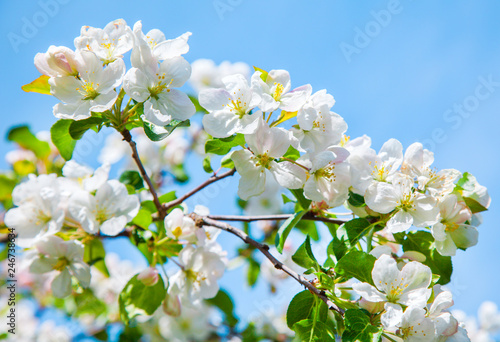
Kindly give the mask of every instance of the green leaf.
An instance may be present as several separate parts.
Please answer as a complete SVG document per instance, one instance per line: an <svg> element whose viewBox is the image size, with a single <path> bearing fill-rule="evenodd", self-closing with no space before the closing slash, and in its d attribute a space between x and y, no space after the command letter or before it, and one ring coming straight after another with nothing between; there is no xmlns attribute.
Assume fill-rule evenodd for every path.
<svg viewBox="0 0 500 342"><path fill-rule="evenodd" d="M304 242L297 250L292 257L292 260L298 265L307 269L311 269L312 268L316 270L321 269L316 259L313 254L310 241L310 237L308 235Z"/></svg>
<svg viewBox="0 0 500 342"><path fill-rule="evenodd" d="M303 193L303 189L290 189L290 192L294 195L302 209L304 210L308 210L312 201L306 198L305 197Z"/></svg>
<svg viewBox="0 0 500 342"><path fill-rule="evenodd" d="M174 177L177 182L184 183L188 181L189 180L189 176L186 172L185 167L184 169L184 164L176 164L178 165L174 165L170 170L171 173Z"/></svg>
<svg viewBox="0 0 500 342"><path fill-rule="evenodd" d="M293 160L297 160L300 156L300 152L292 146L291 145L283 156L284 158L288 158Z"/></svg>
<svg viewBox="0 0 500 342"><path fill-rule="evenodd" d="M242 336L242 342L252 342L259 341L259 339L257 335L257 331L254 323L252 322L250 322L246 328L245 328L241 334Z"/></svg>
<svg viewBox="0 0 500 342"><path fill-rule="evenodd" d="M310 319L306 319L294 324L293 329L296 333L298 338L302 341L313 342L311 341L320 342L335 342L335 337L333 333L326 324L318 320Z"/></svg>
<svg viewBox="0 0 500 342"><path fill-rule="evenodd" d="M100 126L105 120L101 117L92 116L83 120L74 121L70 124L69 131L70 136L75 140L80 140L86 132L90 129L92 129L97 132Z"/></svg>
<svg viewBox="0 0 500 342"><path fill-rule="evenodd" d="M225 155L230 152L233 147L240 146L245 146L245 140L243 134L238 134L225 138L213 138L206 141L205 148L205 153L211 153L219 155Z"/></svg>
<svg viewBox="0 0 500 342"><path fill-rule="evenodd" d="M141 208L138 213L133 219L131 223L136 225L144 229L148 229L149 227L152 223L152 214L149 210L142 208Z"/></svg>
<svg viewBox="0 0 500 342"><path fill-rule="evenodd" d="M76 294L74 296L76 307L75 312L75 316L78 317L82 315L89 314L96 317L106 312L107 309L107 305L95 296L90 289L83 289L82 293Z"/></svg>
<svg viewBox="0 0 500 342"><path fill-rule="evenodd" d="M253 66L254 70L256 71L260 71L261 73L261 75L260 76L263 81L266 82L268 76L268 72L262 69L255 66Z"/></svg>
<svg viewBox="0 0 500 342"><path fill-rule="evenodd" d="M58 149L62 157L66 160L71 160L73 152L76 145L76 140L73 139L69 133L69 129L71 124L73 120L60 119L51 128L51 139L54 144Z"/></svg>
<svg viewBox="0 0 500 342"><path fill-rule="evenodd" d="M95 238L85 243L84 250L84 262L92 266L93 265L100 271L108 277L110 276L109 272L107 268L104 260L105 256L105 250L101 240L97 238Z"/></svg>
<svg viewBox="0 0 500 342"><path fill-rule="evenodd" d="M345 319L346 329L342 335L342 341L347 342L368 342L379 341L383 328L374 326L370 322L370 318L367 313L363 310L355 309L350 309L345 312Z"/></svg>
<svg viewBox="0 0 500 342"><path fill-rule="evenodd" d="M169 258L177 256L184 246L181 244L176 240L172 239L167 239L169 240L164 241L159 245L157 245L156 249L160 255Z"/></svg>
<svg viewBox="0 0 500 342"><path fill-rule="evenodd" d="M146 121L143 122L144 131L150 140L155 141L160 141L168 137L176 128L181 127L190 127L190 120L180 121L176 120L172 120L169 125L163 126L157 126Z"/></svg>
<svg viewBox="0 0 500 342"><path fill-rule="evenodd" d="M144 185L143 180L141 176L137 171L128 170L123 172L120 176L119 181L124 184L132 186L134 189L138 190L144 188Z"/></svg>
<svg viewBox="0 0 500 342"><path fill-rule="evenodd" d="M32 133L27 125L22 125L13 127L8 131L7 138L8 140L17 143L21 147L25 149L29 150L35 153L38 158L43 158L47 157L50 153L50 146L47 142L39 140L36 136Z"/></svg>
<svg viewBox="0 0 500 342"><path fill-rule="evenodd" d="M252 287L257 283L258 277L260 273L260 263L256 261L256 260L252 258L248 258L248 262L247 279L248 285Z"/></svg>
<svg viewBox="0 0 500 342"><path fill-rule="evenodd" d="M469 197L463 197L464 200L467 205L473 214L485 211L489 210L474 199Z"/></svg>
<svg viewBox="0 0 500 342"><path fill-rule="evenodd" d="M292 329L295 323L308 318L312 316L316 303L315 295L313 295L309 290L305 290L295 295L288 307L286 314L286 322L289 328Z"/></svg>
<svg viewBox="0 0 500 342"><path fill-rule="evenodd" d="M176 199L177 199L176 195L176 191L175 190L164 194L159 197L160 204L167 203Z"/></svg>
<svg viewBox="0 0 500 342"><path fill-rule="evenodd" d="M425 255L426 257L424 264L430 267L433 273L440 275L440 278L438 284L444 285L450 282L451 276L453 270L451 257L447 256L443 256L434 248L434 239L431 233L423 231L408 232L402 244L403 246L403 251L416 251Z"/></svg>
<svg viewBox="0 0 500 342"><path fill-rule="evenodd" d="M15 187L17 184L16 180L14 179L9 178L8 176L4 174L0 174L0 202L4 202L11 201L12 196L12 192ZM8 207L4 206L4 209L9 209Z"/></svg>
<svg viewBox="0 0 500 342"><path fill-rule="evenodd" d="M282 253L284 245L285 242L290 232L297 223L299 222L301 218L305 215L306 211L299 211L291 216L282 224L277 233L275 242L277 249L279 253Z"/></svg>
<svg viewBox="0 0 500 342"><path fill-rule="evenodd" d="M347 241L346 241L335 236L330 243L327 248L327 253L329 257L330 258L334 256L335 260L334 263L332 258L333 265L337 262L346 254L348 250ZM329 267L333 267L331 265L331 263ZM326 264L325 267L327 267Z"/></svg>
<svg viewBox="0 0 500 342"><path fill-rule="evenodd" d="M210 156L207 155L203 160L202 164L203 168L206 173L213 173L214 171L211 165L210 160Z"/></svg>
<svg viewBox="0 0 500 342"><path fill-rule="evenodd" d="M228 168L228 169L232 169L235 167L234 164L234 163L231 158L234 151L226 155L221 159L221 167Z"/></svg>
<svg viewBox="0 0 500 342"><path fill-rule="evenodd" d="M26 92L34 92L42 94L51 95L50 88L48 81L50 77L45 75L41 75L41 76L30 83L22 86L23 87L20 88Z"/></svg>
<svg viewBox="0 0 500 342"><path fill-rule="evenodd" d="M343 224L343 228L344 228L348 236L351 246L355 245L359 240L362 237L368 232L371 226L370 222L363 218L357 218L347 222Z"/></svg>
<svg viewBox="0 0 500 342"><path fill-rule="evenodd" d="M193 95L188 95L189 98L194 105L196 109L196 112L207 114L208 114L208 111L200 105L199 101L197 97Z"/></svg>
<svg viewBox="0 0 500 342"><path fill-rule="evenodd" d="M210 304L219 308L225 315L227 321L232 328L238 323L238 319L235 315L234 308L234 304L229 294L224 290L220 289L216 296L210 299L205 300Z"/></svg>
<svg viewBox="0 0 500 342"><path fill-rule="evenodd" d="M364 196L357 194L351 191L349 193L348 203L354 207L362 207L366 205L364 200Z"/></svg>
<svg viewBox="0 0 500 342"><path fill-rule="evenodd" d="M161 304L164 299L166 294L163 280L160 276L158 282L152 286L147 286L137 279L137 275L135 275L126 285L119 296L120 317L127 326L131 319L139 315L152 315Z"/></svg>
<svg viewBox="0 0 500 342"><path fill-rule="evenodd" d="M337 274L342 276L347 279L353 278L353 277L359 280L373 285L373 282L371 273L376 259L374 256L364 252L355 250L352 250L341 258L336 265L335 270Z"/></svg>
<svg viewBox="0 0 500 342"><path fill-rule="evenodd" d="M295 201L289 198L284 194L282 194L283 204L292 203L296 203Z"/></svg>
<svg viewBox="0 0 500 342"><path fill-rule="evenodd" d="M318 230L316 224L316 222L311 220L300 220L296 226L304 235L308 235L315 241L319 241L319 237Z"/></svg>
<svg viewBox="0 0 500 342"><path fill-rule="evenodd" d="M474 191L475 187L475 180L473 176L470 173L466 172L462 175L461 179L458 180L456 185L462 190L470 191Z"/></svg>

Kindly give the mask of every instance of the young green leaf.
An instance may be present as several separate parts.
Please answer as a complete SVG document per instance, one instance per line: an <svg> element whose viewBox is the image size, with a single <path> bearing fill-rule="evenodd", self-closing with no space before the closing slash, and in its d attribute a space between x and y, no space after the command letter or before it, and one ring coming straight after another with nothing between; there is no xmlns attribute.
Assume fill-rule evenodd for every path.
<svg viewBox="0 0 500 342"><path fill-rule="evenodd" d="M234 327L239 321L235 314L234 309L234 305L233 301L228 293L224 289L220 289L216 296L212 298L207 300L208 303L217 307L225 314L226 319L229 324L229 326Z"/></svg>
<svg viewBox="0 0 500 342"><path fill-rule="evenodd" d="M7 140L17 143L21 147L25 149L29 150L35 153L38 158L43 158L47 157L50 153L50 147L48 143L40 140L30 131L29 127L25 125L18 126L12 127L9 131L7 135Z"/></svg>
<svg viewBox="0 0 500 342"><path fill-rule="evenodd" d="M104 260L105 256L105 250L101 240L96 238L86 242L84 248L84 262L92 266L94 266L105 275L108 277L110 276L109 272L107 268Z"/></svg>
<svg viewBox="0 0 500 342"><path fill-rule="evenodd" d="M80 140L87 131L91 129L97 132L99 128L105 121L102 117L93 116L83 120L72 121L69 128L69 133L72 139L76 140Z"/></svg>
<svg viewBox="0 0 500 342"><path fill-rule="evenodd" d="M120 316L123 322L127 325L130 323L130 320L139 315L152 315L161 304L166 294L163 280L160 276L158 282L152 286L147 286L136 277L139 275L135 275L125 286L119 296L119 300Z"/></svg>
<svg viewBox="0 0 500 342"><path fill-rule="evenodd" d="M295 295L288 307L286 314L286 322L289 328L292 329L295 323L308 318L312 316L316 303L315 295L313 295L309 290L305 290Z"/></svg>
<svg viewBox="0 0 500 342"><path fill-rule="evenodd" d="M181 127L190 127L190 120L180 121L176 120L172 120L169 125L163 126L157 126L146 121L143 122L144 131L150 140L155 141L160 141L168 137L176 128Z"/></svg>
<svg viewBox="0 0 500 342"><path fill-rule="evenodd" d="M243 134L238 134L225 138L213 138L206 141L205 146L205 153L211 153L219 155L225 155L230 152L233 147L240 146L245 146L245 140Z"/></svg>
<svg viewBox="0 0 500 342"><path fill-rule="evenodd" d="M206 155L202 162L202 164L203 168L206 173L212 173L214 172L210 162L210 156Z"/></svg>
<svg viewBox="0 0 500 342"><path fill-rule="evenodd" d="M306 198L305 197L302 189L290 189L290 192L294 195L302 209L307 211L309 209L311 202L312 201Z"/></svg>
<svg viewBox="0 0 500 342"><path fill-rule="evenodd" d="M76 145L76 140L73 139L69 133L69 129L71 124L73 120L60 119L51 128L51 139L54 144L58 149L62 157L66 160L71 160L73 152Z"/></svg>
<svg viewBox="0 0 500 342"><path fill-rule="evenodd" d="M372 284L373 282L371 273L376 259L373 255L360 251L356 250L352 250L341 258L335 266L335 270L337 274L342 276L347 279L353 278L354 277L362 282L366 282Z"/></svg>
<svg viewBox="0 0 500 342"><path fill-rule="evenodd" d="M307 212L305 211L300 211L291 216L282 224L277 233L276 238L275 244L279 253L282 253L284 245L284 244L290 232L305 214Z"/></svg>
<svg viewBox="0 0 500 342"><path fill-rule="evenodd" d="M469 197L463 197L464 200L467 205L473 214L478 213L485 211L489 210L488 209L474 199Z"/></svg>
<svg viewBox="0 0 500 342"><path fill-rule="evenodd" d="M297 250L292 257L292 260L298 265L307 269L313 268L317 271L321 269L316 259L313 254L310 241L310 237L308 235L304 242Z"/></svg>
<svg viewBox="0 0 500 342"><path fill-rule="evenodd" d="M131 170L128 170L123 172L120 176L119 181L124 184L129 185L131 185L134 189L138 190L144 188L144 185L143 180L139 172Z"/></svg>
<svg viewBox="0 0 500 342"><path fill-rule="evenodd" d="M42 94L51 95L50 88L48 81L50 77L45 75L41 75L41 76L30 83L22 86L21 89L26 92L34 92Z"/></svg>
<svg viewBox="0 0 500 342"><path fill-rule="evenodd" d="M369 342L380 341L380 337L383 330L383 327L377 327L371 324L369 315L364 310L354 309L350 309L345 312L345 321L346 329L342 335L342 341L349 342Z"/></svg>
<svg viewBox="0 0 500 342"><path fill-rule="evenodd" d="M301 341L314 342L335 342L335 335L326 324L321 321L313 319L305 319L298 322L293 326L293 330L296 332L297 336Z"/></svg>
<svg viewBox="0 0 500 342"><path fill-rule="evenodd" d="M347 233L351 246L355 245L359 240L362 237L367 233L371 227L371 225L369 221L363 218L356 218L344 223L343 227Z"/></svg>

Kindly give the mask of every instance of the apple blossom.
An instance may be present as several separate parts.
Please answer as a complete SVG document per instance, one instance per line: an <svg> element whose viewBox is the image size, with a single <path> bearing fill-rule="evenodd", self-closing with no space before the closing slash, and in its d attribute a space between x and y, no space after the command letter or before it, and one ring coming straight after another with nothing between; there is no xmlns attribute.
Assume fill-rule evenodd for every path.
<svg viewBox="0 0 500 342"><path fill-rule="evenodd" d="M82 51L77 54L77 58L80 62L77 68L78 72L78 77L71 76L53 77L48 80L51 88L51 94L63 102L54 105L53 112L57 118L78 120L82 120L91 116L91 112L103 112L110 109L116 101L118 95L114 89L121 84L125 71L125 66L123 60L119 59L103 67L102 63L98 57L92 52L86 51Z"/></svg>
<svg viewBox="0 0 500 342"><path fill-rule="evenodd" d="M225 86L222 82L223 78L230 75L241 74L247 79L249 79L250 73L250 67L245 63L241 62L231 63L227 61L223 61L219 66L215 65L214 61L209 59L197 59L191 64L192 68L192 74L189 83L198 94L201 90L211 88L219 88Z"/></svg>
<svg viewBox="0 0 500 342"><path fill-rule="evenodd" d="M54 270L60 272L53 280L51 285L54 296L59 297L64 297L70 295L72 290L71 283L71 276L76 277L82 287L89 287L91 277L89 266L83 262L84 251L84 247L80 242L73 240L65 241L55 235L51 236L47 236L41 239L35 244L36 252L31 260L30 271L34 273L46 273Z"/></svg>
<svg viewBox="0 0 500 342"><path fill-rule="evenodd" d="M251 83L252 87L262 100L258 107L265 112L271 112L275 111L279 108L285 111L292 112L298 111L305 103L312 92L312 87L309 85L305 85L290 91L291 85L289 72L285 70L272 70L267 74L265 82L261 79L262 71L256 71L251 78Z"/></svg>
<svg viewBox="0 0 500 342"><path fill-rule="evenodd" d="M169 295L179 295L181 302L185 305L199 305L202 299L212 298L217 294L219 287L217 281L223 274L225 269L225 265L220 255L212 251L206 250L203 246L195 247L192 245L188 245L179 253L179 263L182 268L176 273L170 277Z"/></svg>
<svg viewBox="0 0 500 342"><path fill-rule="evenodd" d="M258 195L264 192L266 179L266 170L269 170L279 184L287 188L293 189L301 187L305 180L305 172L298 166L288 161L276 163L275 159L282 157L290 146L289 134L285 129L275 127L271 128L260 118L257 131L253 134L249 134L245 136L248 145L250 150L245 149L236 151L231 156L237 170L241 177L238 190L238 195L245 200L252 196Z"/></svg>
<svg viewBox="0 0 500 342"><path fill-rule="evenodd" d="M388 327L395 326L401 322L403 313L401 305L410 306L415 306L419 308L424 308L431 294L432 290L428 288L431 282L432 274L430 268L418 262L413 261L408 263L399 271L396 261L389 255L383 254L375 262L372 272L372 276L375 286L365 283L357 283L352 286L354 291L366 300L373 302L385 302L384 311L381 318L383 326Z"/></svg>
<svg viewBox="0 0 500 342"><path fill-rule="evenodd" d="M456 195L452 194L445 197L439 202L440 214L440 222L436 223L432 228L432 233L435 239L436 248L440 254L447 256L452 256L456 254L457 248L465 249L476 245L478 241L478 232L475 226L466 223L471 221L471 211L464 202L459 202Z"/></svg>
<svg viewBox="0 0 500 342"><path fill-rule="evenodd" d="M203 125L205 130L211 135L215 137L222 138L227 137L236 133L243 133L245 134L254 133L257 128L258 120L261 115L258 113L250 114L250 111L254 109L261 101L260 96L249 87L248 82L243 75L239 74L226 77L222 79L225 88L202 90L199 95L200 104L210 112L203 117Z"/></svg>
<svg viewBox="0 0 500 342"><path fill-rule="evenodd" d="M405 231L413 225L420 227L426 227L437 223L438 219L439 211L436 205L436 199L432 197L413 190L413 181L410 177L403 174L395 174L392 179L392 183L378 182L373 182L366 191L365 198L366 204L374 211L384 214L394 212L387 224L389 232L394 233Z"/></svg>
<svg viewBox="0 0 500 342"><path fill-rule="evenodd" d="M185 216L182 210L178 208L174 208L165 218L164 222L167 236L173 239L180 240L186 240L190 242L196 242L196 232L198 229L195 225L194 221L189 217Z"/></svg>
<svg viewBox="0 0 500 342"><path fill-rule="evenodd" d="M301 129L308 131L312 129L318 117L322 112L324 113L328 112L332 108L335 103L333 96L327 93L326 89L318 91L308 98L302 107L298 110L297 117L297 121Z"/></svg>
<svg viewBox="0 0 500 342"><path fill-rule="evenodd" d="M133 45L133 34L130 28L123 19L117 19L107 24L103 29L86 26L82 26L80 37L75 38L74 45L79 50L85 50L94 52L103 62L105 64L111 63L117 59L123 58L123 54L132 49Z"/></svg>
<svg viewBox="0 0 500 342"><path fill-rule="evenodd" d="M114 236L120 233L124 229L126 224L132 220L138 213L140 204L137 195L129 195L125 185L116 180L109 180L97 189L95 196L85 191L78 191L73 194L69 201L69 212L74 219L79 222L84 230L91 234L95 234L99 232L106 235Z"/></svg>
<svg viewBox="0 0 500 342"><path fill-rule="evenodd" d="M7 226L15 229L18 236L18 244L22 247L29 247L35 240L47 235L54 234L60 230L64 221L65 213L61 192L59 180L55 174L41 175L37 177L33 175L29 175L28 180L16 186L12 194L13 203L18 207L10 209L5 215L5 222Z"/></svg>
<svg viewBox="0 0 500 342"><path fill-rule="evenodd" d="M39 72L47 76L53 77L64 76L77 76L79 73L81 61L77 57L74 51L66 47L62 46L58 47L51 45L46 53L39 53L35 56L34 63Z"/></svg>

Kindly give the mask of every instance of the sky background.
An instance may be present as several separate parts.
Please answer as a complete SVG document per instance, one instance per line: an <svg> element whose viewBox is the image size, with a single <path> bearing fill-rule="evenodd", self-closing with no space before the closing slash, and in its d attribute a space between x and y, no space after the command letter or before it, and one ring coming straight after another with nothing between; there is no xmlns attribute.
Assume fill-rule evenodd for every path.
<svg viewBox="0 0 500 342"><path fill-rule="evenodd" d="M499 169L500 125L500 3L496 1L365 1L272 1L256 0L182 1L112 1L43 0L39 1L0 1L1 72L0 95L2 103L0 133L3 137L11 125L29 123L34 131L47 130L56 120L52 114L52 107L58 100L48 96L22 92L21 86L40 76L32 62L36 52L46 52L49 45L63 45L73 48L73 41L83 25L102 27L114 19L124 18L131 27L136 20L143 20L144 31L158 27L169 39L191 30L190 51L185 57L191 62L199 58L209 58L218 63L224 60L241 61L267 69L285 69L290 72L293 86L310 83L315 91L326 88L337 100L333 110L344 117L349 126L348 134L353 138L367 133L372 139L374 148L378 150L389 137L399 139L405 148L415 141L420 141L435 152L436 168L454 168L474 174L482 185L487 186L493 201L481 227L478 245L453 257L454 271L450 289L454 292L455 307L475 316L481 301L490 300L500 304L499 280L500 210L498 206L500 195ZM245 316L268 306L281 306L301 288L291 284L277 299L270 299L266 286L261 281L254 292L242 284L242 269L227 273L221 285L235 292L239 313ZM237 213L232 195L238 182L236 178L210 191L211 213L226 214ZM193 185L205 178L199 161L188 164L194 168ZM4 155L12 146L0 140L0 155ZM236 238L224 236L221 242L227 246L234 244ZM96 166L95 156L91 154L86 163ZM1 158L0 168L6 168L8 164Z"/></svg>

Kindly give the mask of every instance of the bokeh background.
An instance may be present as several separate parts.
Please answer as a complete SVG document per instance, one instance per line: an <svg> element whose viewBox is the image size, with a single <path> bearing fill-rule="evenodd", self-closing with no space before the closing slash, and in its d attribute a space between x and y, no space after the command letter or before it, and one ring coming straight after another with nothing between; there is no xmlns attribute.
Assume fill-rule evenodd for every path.
<svg viewBox="0 0 500 342"><path fill-rule="evenodd" d="M499 281L500 209L499 155L500 141L500 3L494 0L468 1L397 0L356 2L348 1L233 0L187 1L96 1L58 0L22 1L0 1L1 73L0 156L13 147L3 139L9 127L16 124L29 123L34 131L48 130L55 121L51 108L58 100L49 96L22 92L21 86L40 76L32 63L36 52L46 52L49 45L72 46L83 25L102 27L114 19L124 18L131 27L135 21L142 20L145 31L158 27L169 39L191 30L190 51L185 57L191 62L199 58L209 58L218 63L224 60L241 61L267 69L288 69L295 87L309 82L315 90L326 88L337 100L333 110L345 118L349 126L348 134L353 138L365 134L371 136L376 150L388 139L397 138L406 147L418 140L435 153L437 168L454 168L474 174L480 183L488 187L493 201L481 227L478 245L454 257L453 279L449 287L454 295L455 307L475 316L481 302L487 300L500 303ZM253 291L244 284L244 270L240 268L225 275L221 284L235 295L238 313L243 317L270 307L282 307L301 287L292 283L276 296L271 296L266 285L261 281ZM226 214L238 213L234 198L237 181L236 177L205 195L212 213ZM188 162L194 185L205 178L200 160ZM93 149L83 161L97 167L96 152L102 140L94 140ZM222 245L228 248L240 243L233 236L222 236ZM129 253L119 241L108 246L123 256ZM7 168L7 163L1 158L0 168Z"/></svg>

